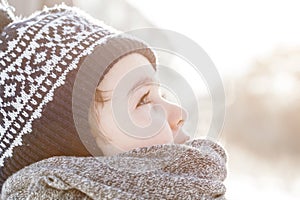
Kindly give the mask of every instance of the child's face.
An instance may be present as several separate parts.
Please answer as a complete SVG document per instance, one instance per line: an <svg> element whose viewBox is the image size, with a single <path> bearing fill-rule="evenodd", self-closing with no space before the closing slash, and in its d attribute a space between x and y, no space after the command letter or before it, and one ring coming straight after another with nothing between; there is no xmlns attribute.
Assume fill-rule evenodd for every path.
<svg viewBox="0 0 300 200"><path fill-rule="evenodd" d="M104 93L104 99L108 98L110 101L105 102L102 107L100 103L96 104L96 111L98 114L97 120L101 131L105 137L108 137L109 144L106 144L101 141L97 140L97 144L102 150L105 155L112 155L116 153L130 150L134 148L159 144L183 143L190 138L181 127L183 124L181 120L186 120L187 114L183 108L176 104L170 102L161 96L159 86L157 85L158 81L155 77L156 71L147 59L140 54L132 53L120 59L108 72L97 88L103 91L110 91ZM118 83L124 76L134 69L143 66L145 68L140 76L127 82L126 83L125 91L121 92L125 94L117 97L127 101L124 105L128 105L128 114L133 123L141 127L145 127L151 123L150 110L154 103L161 105L165 112L165 118L166 122L158 134L154 134L153 137L141 139L131 136L127 134L119 128L115 121L112 105L112 95L115 90ZM140 85L132 91L131 90L140 79L144 80L153 79ZM147 97L142 97L150 91ZM141 132L141 137L144 135ZM128 93L130 95L124 95Z"/></svg>

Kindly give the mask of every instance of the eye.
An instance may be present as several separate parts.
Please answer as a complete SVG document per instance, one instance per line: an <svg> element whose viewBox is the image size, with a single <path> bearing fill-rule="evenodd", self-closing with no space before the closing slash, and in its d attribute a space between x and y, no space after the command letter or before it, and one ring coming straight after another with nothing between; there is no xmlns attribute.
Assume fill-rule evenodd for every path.
<svg viewBox="0 0 300 200"><path fill-rule="evenodd" d="M147 98L150 92L150 90L145 94L143 95L136 107L140 107L139 106L147 104L151 102L149 99L147 102Z"/></svg>

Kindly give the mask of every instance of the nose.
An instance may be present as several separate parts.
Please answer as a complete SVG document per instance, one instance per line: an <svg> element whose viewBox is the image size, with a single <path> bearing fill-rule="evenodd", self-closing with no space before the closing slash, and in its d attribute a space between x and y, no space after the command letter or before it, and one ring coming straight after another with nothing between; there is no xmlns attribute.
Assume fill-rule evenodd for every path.
<svg viewBox="0 0 300 200"><path fill-rule="evenodd" d="M167 111L168 122L171 130L172 130L173 134L174 142L175 143L181 144L190 139L190 136L181 128L184 124L186 121L188 117L188 113L184 108L177 104L166 101L164 101L166 111Z"/></svg>
<svg viewBox="0 0 300 200"><path fill-rule="evenodd" d="M170 105L170 107L168 111L168 119L170 127L174 132L176 132L183 126L187 119L187 112L184 108L179 105L171 103L169 103Z"/></svg>

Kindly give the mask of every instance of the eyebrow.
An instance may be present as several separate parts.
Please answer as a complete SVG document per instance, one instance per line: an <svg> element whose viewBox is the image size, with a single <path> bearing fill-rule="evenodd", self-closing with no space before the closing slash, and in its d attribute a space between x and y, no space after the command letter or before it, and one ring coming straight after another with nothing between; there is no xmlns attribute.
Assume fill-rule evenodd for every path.
<svg viewBox="0 0 300 200"><path fill-rule="evenodd" d="M131 89L129 91L127 95L128 97L129 95L129 94L135 90L140 86L147 83L153 83L153 82L158 84L158 81L155 79L149 77L145 77L147 78L144 78L135 83Z"/></svg>

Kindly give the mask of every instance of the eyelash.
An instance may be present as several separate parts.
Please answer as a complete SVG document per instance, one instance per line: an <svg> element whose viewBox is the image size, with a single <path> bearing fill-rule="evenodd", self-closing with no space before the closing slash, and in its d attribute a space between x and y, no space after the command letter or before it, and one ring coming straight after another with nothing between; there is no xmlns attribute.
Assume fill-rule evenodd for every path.
<svg viewBox="0 0 300 200"><path fill-rule="evenodd" d="M144 101L148 96L150 92L150 89L148 92L143 95L136 107L137 107L151 103L151 101L150 100L145 103L142 103L142 101ZM165 99L166 99L166 95L164 94L160 95Z"/></svg>
<svg viewBox="0 0 300 200"><path fill-rule="evenodd" d="M147 103L151 103L151 101L146 101L148 102L141 104L143 100L144 101L145 98L148 97L148 96L150 92L150 90L145 94L143 95L136 107L138 107L142 105L149 104Z"/></svg>

